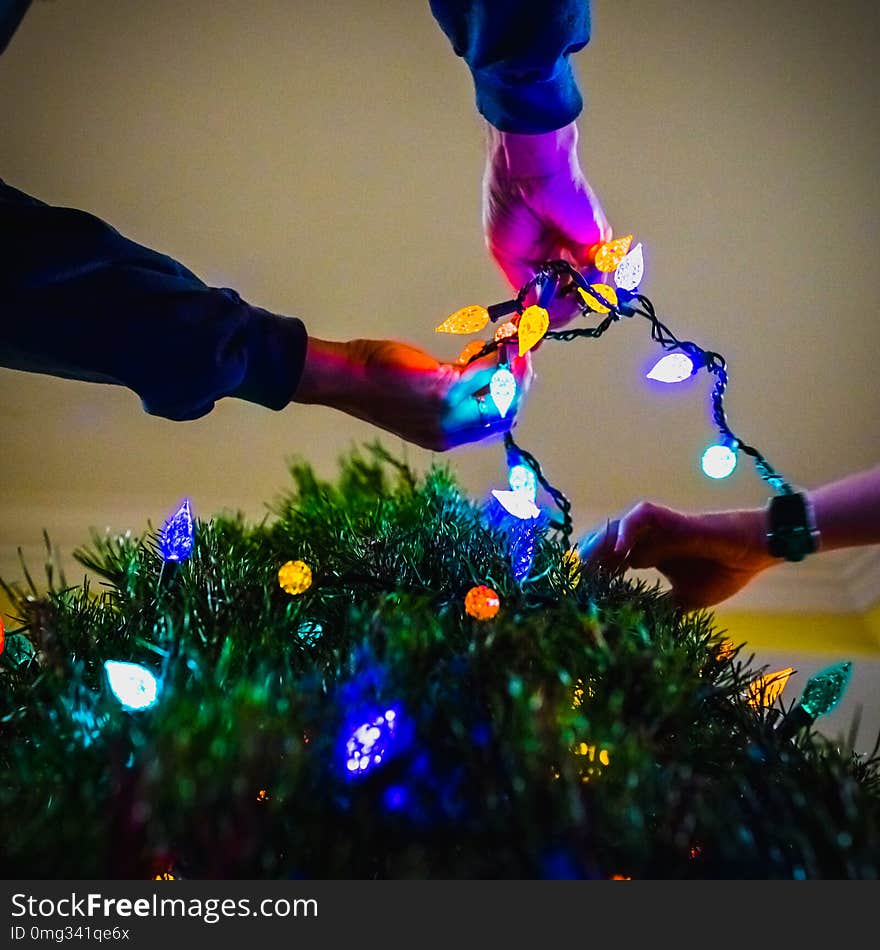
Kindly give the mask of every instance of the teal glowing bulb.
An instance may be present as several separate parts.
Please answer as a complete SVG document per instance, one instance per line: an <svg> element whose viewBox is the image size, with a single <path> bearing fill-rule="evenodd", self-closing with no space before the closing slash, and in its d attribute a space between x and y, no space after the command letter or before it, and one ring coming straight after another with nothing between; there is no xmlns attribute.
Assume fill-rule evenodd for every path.
<svg viewBox="0 0 880 950"><path fill-rule="evenodd" d="M727 444L715 444L706 449L701 460L701 466L704 473L709 477L715 479L722 479L728 477L735 469L737 460L735 452Z"/></svg>
<svg viewBox="0 0 880 950"><path fill-rule="evenodd" d="M693 375L694 367L692 360L685 353L672 353L663 357L656 363L648 374L646 378L666 383L675 383L683 381Z"/></svg>
<svg viewBox="0 0 880 950"><path fill-rule="evenodd" d="M158 695L158 682L155 676L146 668L134 663L108 660L104 666L112 691L123 707L129 710L136 711L147 709L155 703Z"/></svg>
<svg viewBox="0 0 880 950"><path fill-rule="evenodd" d="M806 684L800 702L801 707L814 719L828 713L838 705L848 685L853 665L851 661L847 661L828 667L818 672L811 677Z"/></svg>

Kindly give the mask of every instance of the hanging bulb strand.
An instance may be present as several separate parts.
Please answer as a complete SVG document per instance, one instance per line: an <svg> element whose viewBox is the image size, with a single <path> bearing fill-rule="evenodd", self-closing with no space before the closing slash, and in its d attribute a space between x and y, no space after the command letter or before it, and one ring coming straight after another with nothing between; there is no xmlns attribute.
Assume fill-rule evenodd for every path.
<svg viewBox="0 0 880 950"><path fill-rule="evenodd" d="M692 341L678 339L671 329L660 320L652 302L646 295L618 286L614 301L607 300L578 269L562 259L547 262L522 286L514 299L488 308L491 321L496 322L501 316L517 311L522 315L529 294L534 290L540 306L547 308L555 297L579 290L585 292L579 306L582 316L596 317L596 310L588 306L587 295L600 303L609 311L596 326L547 331L542 338L566 342L581 338L597 339L622 317L641 316L651 323L651 338L665 350L679 350L692 360L694 374L704 368L716 378L711 394L712 418L722 438L735 451L741 451L752 459L759 475L779 494L794 494L794 489L770 464L758 449L742 441L728 424L723 401L729 379L725 359L721 354L703 349ZM561 532L567 548L573 528L570 500L561 491L547 481L536 458L518 446L509 431L503 436L508 450L515 449L534 471L538 481L553 499L562 514L562 522L551 522L551 526ZM492 339L466 361L466 366L500 349L501 341Z"/></svg>
<svg viewBox="0 0 880 950"><path fill-rule="evenodd" d="M696 369L703 366L717 378L711 395L713 420L722 436L751 458L760 477L769 483L778 494L792 494L795 490L770 464L759 450L740 439L728 424L723 402L728 380L725 361L721 354L704 350L692 341L682 341L658 318L652 301L644 295L637 293L620 306L625 307L625 313L619 307L612 310L597 326L593 327L547 332L545 338L568 342L581 337L597 338L603 335L620 316L640 315L651 323L651 339L666 350L679 349L691 358ZM562 267L579 287L586 283L581 275L575 278L576 270L565 262L554 262ZM592 312L586 306L581 310L586 315Z"/></svg>
<svg viewBox="0 0 880 950"><path fill-rule="evenodd" d="M573 521L571 515L571 504L566 495L547 480L537 459L530 453L518 446L509 431L504 435L504 443L508 454L512 451L517 453L534 472L537 479L541 485L553 499L562 514L562 522L551 522L551 526L560 531L566 548L571 546L570 540L573 529Z"/></svg>
<svg viewBox="0 0 880 950"><path fill-rule="evenodd" d="M760 477L769 483L776 492L783 495L793 494L795 490L770 464L759 450L740 439L728 425L723 403L723 399L728 381L725 362L719 354L707 352L707 368L717 378L712 393L713 417L715 423L722 435L735 443L737 449L752 458L756 469Z"/></svg>

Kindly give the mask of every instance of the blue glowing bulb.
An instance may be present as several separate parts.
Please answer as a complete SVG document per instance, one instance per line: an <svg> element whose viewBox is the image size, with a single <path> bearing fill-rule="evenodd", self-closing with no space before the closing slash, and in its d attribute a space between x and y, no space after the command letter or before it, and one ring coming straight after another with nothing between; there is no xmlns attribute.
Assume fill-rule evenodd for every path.
<svg viewBox="0 0 880 950"><path fill-rule="evenodd" d="M703 472L709 477L715 479L722 479L727 477L734 471L737 461L736 454L730 446L725 444L716 444L707 448L702 457L701 464Z"/></svg>
<svg viewBox="0 0 880 950"><path fill-rule="evenodd" d="M658 361L647 375L647 378L666 383L678 383L688 378L694 373L694 366L692 361L685 353L672 353L665 356Z"/></svg>
<svg viewBox="0 0 880 950"><path fill-rule="evenodd" d="M351 735L346 744L346 767L349 772L355 774L362 774L381 764L393 739L397 721L397 712L392 708L358 726Z"/></svg>
<svg viewBox="0 0 880 950"><path fill-rule="evenodd" d="M520 492L531 501L534 502L537 495L537 478L535 473L529 466L519 463L512 466L509 470L509 481L510 489L515 492Z"/></svg>
<svg viewBox="0 0 880 950"><path fill-rule="evenodd" d="M496 370L490 381L490 395L502 418L505 417L513 402L517 390L515 377L509 369L503 367Z"/></svg>
<svg viewBox="0 0 880 950"><path fill-rule="evenodd" d="M111 689L122 706L128 710L137 711L147 709L155 703L158 695L158 682L155 676L146 668L134 663L108 660L104 665Z"/></svg>
<svg viewBox="0 0 880 950"><path fill-rule="evenodd" d="M177 562L185 560L191 556L193 546L194 532L192 514L189 499L185 499L181 505L172 517L167 520L163 526L158 542L160 554L166 562L170 561Z"/></svg>

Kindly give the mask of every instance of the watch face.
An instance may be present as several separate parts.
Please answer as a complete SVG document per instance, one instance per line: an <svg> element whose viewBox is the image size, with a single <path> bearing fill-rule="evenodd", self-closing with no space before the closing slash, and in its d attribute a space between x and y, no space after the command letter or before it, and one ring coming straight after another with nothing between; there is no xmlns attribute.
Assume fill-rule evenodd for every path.
<svg viewBox="0 0 880 950"><path fill-rule="evenodd" d="M802 493L795 493L786 495L776 496L770 501L769 516L768 549L773 556L784 558L791 561L799 561L817 549L819 535L816 529L811 507Z"/></svg>

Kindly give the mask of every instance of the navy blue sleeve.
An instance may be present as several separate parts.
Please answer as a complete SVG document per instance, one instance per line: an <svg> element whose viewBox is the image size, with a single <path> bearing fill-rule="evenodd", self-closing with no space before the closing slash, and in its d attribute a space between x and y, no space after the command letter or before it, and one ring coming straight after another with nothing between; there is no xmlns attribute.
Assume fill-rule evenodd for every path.
<svg viewBox="0 0 880 950"><path fill-rule="evenodd" d="M231 395L277 410L287 405L299 385L308 338L303 322L249 305L232 289L210 287L175 260L131 241L97 217L75 209L48 205L0 182L0 366L75 379L121 385L139 394L146 412L175 420L195 419L211 411L217 399Z"/></svg>
<svg viewBox="0 0 880 950"><path fill-rule="evenodd" d="M590 9L588 0L429 0L432 13L451 42L456 55L463 57L471 71L475 87L477 108L490 124L502 131L531 134L553 131L570 123L580 114L583 104L569 57L587 44L590 38Z"/></svg>

